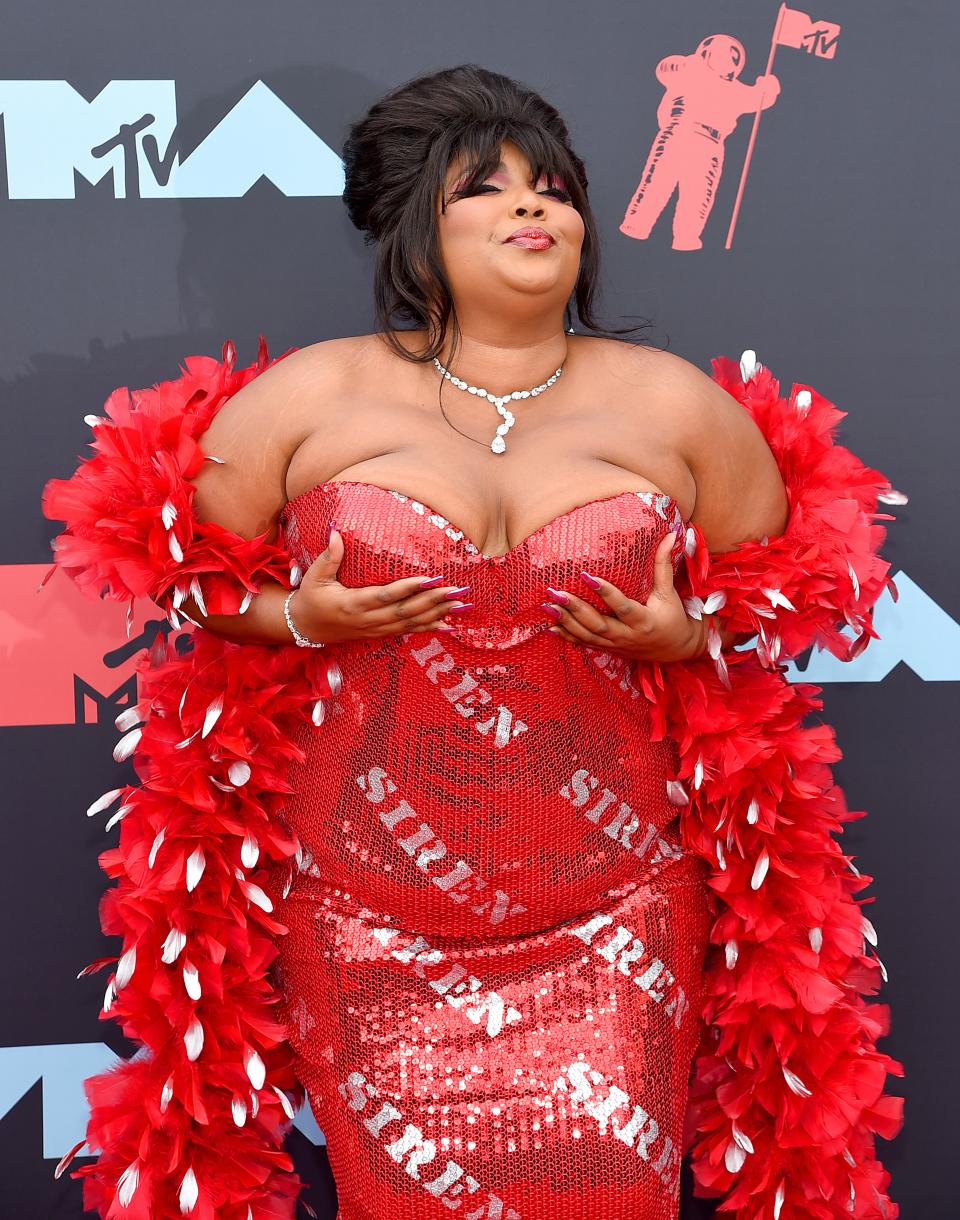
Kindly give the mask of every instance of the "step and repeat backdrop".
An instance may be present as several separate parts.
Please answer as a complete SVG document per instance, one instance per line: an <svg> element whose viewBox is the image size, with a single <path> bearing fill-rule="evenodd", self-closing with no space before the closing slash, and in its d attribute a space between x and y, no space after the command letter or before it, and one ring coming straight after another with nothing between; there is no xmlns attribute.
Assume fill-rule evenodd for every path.
<svg viewBox="0 0 960 1220"><path fill-rule="evenodd" d="M836 770L851 806L870 814L845 832L844 850L868 874L894 1026L880 1047L904 1061L905 1131L881 1149L903 1217L948 1220L960 1206L949 1184L958 1075L951 1035L957 999L954 864L960 850L954 779L960 649L956 511L957 162L951 120L958 110L956 59L960 14L944 2L909 7L891 0L825 0L809 13L768 0L517 4L381 3L324 4L309 0L70 4L6 5L0 32L0 423L5 474L0 483L0 731L6 804L0 825L6 998L0 1014L0 1220L80 1216L81 1183L52 1171L85 1131L84 1079L135 1050L102 1014L103 975L76 977L85 964L117 950L99 931L97 903L107 884L96 858L120 833L84 813L97 795L134 777L112 760L115 714L135 697L134 665L161 625L150 603L127 638L122 607L85 601L60 573L40 592L55 527L39 513L43 482L72 471L91 434L85 422L117 385L143 386L173 376L185 355L218 353L228 337L246 364L262 331L272 351L372 330L371 256L342 208L342 144L348 124L391 87L418 74L473 61L541 91L564 114L587 169L604 247L603 317L614 326L649 319L648 339L708 369L711 356L752 350L784 382L810 383L846 411L840 438L910 497L890 524L887 550L900 596L877 605L878 640L848 666L822 654L803 657L789 676L818 683L844 755ZM337 1212L322 1132L304 1107L286 1141L320 1220ZM686 1172L682 1215L710 1216L712 1205L692 1198Z"/></svg>

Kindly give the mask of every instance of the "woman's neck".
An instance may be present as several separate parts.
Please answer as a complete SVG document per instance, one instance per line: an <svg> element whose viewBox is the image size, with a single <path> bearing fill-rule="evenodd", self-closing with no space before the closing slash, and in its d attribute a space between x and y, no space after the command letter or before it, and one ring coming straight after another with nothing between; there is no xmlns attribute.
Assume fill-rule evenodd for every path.
<svg viewBox="0 0 960 1220"><path fill-rule="evenodd" d="M568 338L562 328L525 336L505 334L502 329L492 328L488 330L460 331L455 355L451 354L451 336L447 335L438 359L454 375L472 385L484 388L496 396L537 386L554 373L568 357Z"/></svg>

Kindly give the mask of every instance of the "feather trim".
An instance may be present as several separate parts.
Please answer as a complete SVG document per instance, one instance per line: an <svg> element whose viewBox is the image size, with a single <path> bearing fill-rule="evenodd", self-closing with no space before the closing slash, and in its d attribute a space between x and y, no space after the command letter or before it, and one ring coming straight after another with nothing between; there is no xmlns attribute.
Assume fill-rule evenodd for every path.
<svg viewBox="0 0 960 1220"><path fill-rule="evenodd" d="M712 612L725 629L757 636L756 651L762 665L772 668L815 644L843 660L853 659L877 634L872 625L872 607L887 585L897 597L887 562L878 555L887 531L876 522L895 519L891 514L876 512L878 500L897 505L907 501L879 471L869 468L833 437L845 414L811 387L794 385L787 400L779 395L779 383L748 349L739 364L725 357L712 360L713 379L745 407L764 435L781 471L789 502L789 518L782 536L748 541L718 555L709 555L700 528L689 525L684 555L692 592L684 602L691 618ZM856 632L853 641L841 633L846 625ZM723 658L714 656L718 673L723 677Z"/></svg>
<svg viewBox="0 0 960 1220"><path fill-rule="evenodd" d="M813 390L794 388L788 400L780 399L776 380L746 351L739 367L727 358L713 361L714 377L751 412L776 458L792 506L785 533L709 556L698 528L690 526L685 553L690 606L717 615L725 627L759 634L755 649L712 651L682 664L644 666L637 674L653 714L655 736L674 739L682 762L671 791L682 806L682 843L709 863L714 918L705 960L701 1042L694 1060L684 1142L699 1197L719 1198L718 1213L744 1220L831 1220L836 1217L893 1220L900 1212L885 1192L890 1178L874 1154L875 1135L891 1140L902 1127L903 1098L883 1094L887 1073L903 1076L903 1065L875 1048L889 1029L889 1006L867 1002L886 977L872 926L855 895L872 881L842 851L834 835L863 811L850 812L830 769L842 756L830 725L803 725L806 715L822 708L821 688L785 679L782 661L814 643L848 660L876 636L870 617L890 567L876 554L886 534L875 511L878 496L899 504L907 499L832 439L842 413ZM851 645L840 633L845 624L862 633Z"/></svg>
<svg viewBox="0 0 960 1220"><path fill-rule="evenodd" d="M150 597L167 610L175 627L181 626L176 611L186 596L194 595L209 615L242 612L265 578L289 584L290 559L282 544L267 544L264 534L248 540L216 524L199 520L193 509L195 487L191 480L206 460L221 460L204 454L197 443L224 402L271 364L262 335L257 360L247 368L234 369L235 351L231 342L224 345L222 363L204 356L187 357L180 377L137 392L118 387L105 402L105 415L85 417L94 431L93 456L84 461L69 479L50 479L43 490L42 509L46 517L67 523L55 541L55 562L85 591L112 601Z"/></svg>
<svg viewBox="0 0 960 1220"><path fill-rule="evenodd" d="M123 938L122 954L106 985L102 1018L117 1021L140 1053L85 1081L89 1112L86 1138L59 1163L57 1177L85 1143L98 1158L70 1175L84 1180L84 1208L112 1220L291 1220L302 1184L281 1145L303 1098L269 968L286 927L272 918L273 904L289 890L300 845L281 831L290 762L303 759L293 735L341 685L334 645L320 652L289 645L237 645L198 629L185 655L161 636L138 666L138 709L118 716L117 761L131 757L140 783L113 790L89 806L91 816L119 803L106 828L121 820L119 845L100 854L100 867L114 883L100 901L103 933ZM241 538L192 516L193 487L188 480L204 459L196 441L222 403L268 365L263 344L252 366L234 371L232 345L224 348L224 362L192 357L180 379L132 394L117 390L107 402L108 419L94 422L96 455L67 480L47 484L43 511L67 523L55 550L55 560L85 593L121 600L146 595L173 600L176 588L200 577L209 612L234 613L266 577L290 585L291 558L282 546ZM175 529L181 555L166 541Z"/></svg>

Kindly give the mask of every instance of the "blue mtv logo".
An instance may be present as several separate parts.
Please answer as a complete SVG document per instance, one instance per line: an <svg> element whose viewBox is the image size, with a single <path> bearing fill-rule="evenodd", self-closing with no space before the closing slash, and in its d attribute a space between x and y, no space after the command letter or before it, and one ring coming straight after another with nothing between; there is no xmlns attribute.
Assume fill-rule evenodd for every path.
<svg viewBox="0 0 960 1220"><path fill-rule="evenodd" d="M118 1062L117 1056L103 1043L81 1043L7 1047L0 1047L0 1119L6 1116L30 1089L39 1081L43 1082L42 1127L39 1152L43 1159L58 1160L84 1136L88 1115L88 1107L83 1088L84 1079L106 1071ZM325 1144L326 1139L316 1122L309 1104L305 1102L296 1113L293 1126L315 1145ZM80 1158L92 1156L87 1148L77 1153ZM133 1057L142 1057L147 1052L141 1047Z"/></svg>
<svg viewBox="0 0 960 1220"><path fill-rule="evenodd" d="M176 91L174 80L111 80L91 102L65 81L48 80L0 81L0 108L4 121L9 199L75 199L75 174L94 184L111 174L115 198L241 198L262 177L287 196L341 196L344 183L342 159L262 81L257 81L183 161L178 140Z"/></svg>
<svg viewBox="0 0 960 1220"><path fill-rule="evenodd" d="M874 612L874 626L880 638L872 641L861 655L848 663L841 662L827 651L813 651L803 671L794 662L788 663L786 675L790 680L810 681L820 685L837 682L881 682L902 661L923 681L960 681L960 625L902 570L894 575L899 598L895 603L888 591L878 600Z"/></svg>

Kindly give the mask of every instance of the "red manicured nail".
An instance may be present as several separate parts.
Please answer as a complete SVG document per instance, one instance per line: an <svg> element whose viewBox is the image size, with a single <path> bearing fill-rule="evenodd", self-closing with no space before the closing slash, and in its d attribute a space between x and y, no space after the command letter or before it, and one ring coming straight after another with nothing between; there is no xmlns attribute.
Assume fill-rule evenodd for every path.
<svg viewBox="0 0 960 1220"><path fill-rule="evenodd" d="M547 594L552 600L557 601L561 604L566 604L568 597L567 593L565 591L554 589L551 587L547 587Z"/></svg>
<svg viewBox="0 0 960 1220"><path fill-rule="evenodd" d="M443 574L421 581L420 588L423 589L434 588L444 583L444 577Z"/></svg>
<svg viewBox="0 0 960 1220"><path fill-rule="evenodd" d="M464 612L473 608L474 603L469 602L451 607L447 613L450 614Z"/></svg>
<svg viewBox="0 0 960 1220"><path fill-rule="evenodd" d="M592 575L582 570L579 577L591 588L598 591L601 587L600 583Z"/></svg>
<svg viewBox="0 0 960 1220"><path fill-rule="evenodd" d="M543 603L542 608L548 613L558 620L562 618L562 613L557 607L549 603Z"/></svg>

